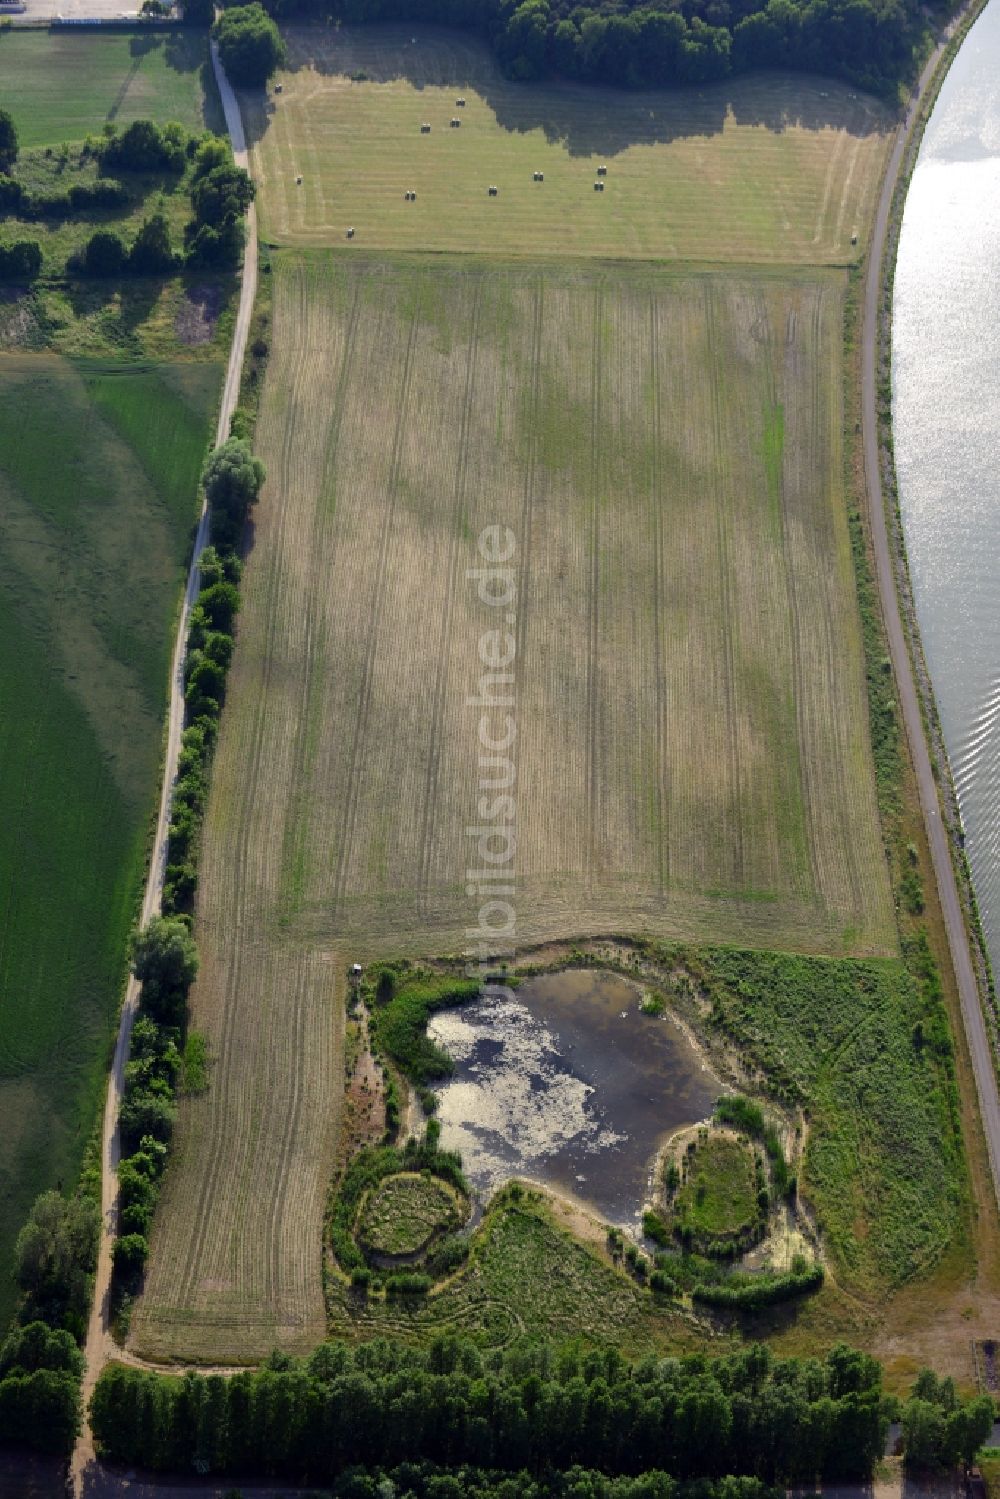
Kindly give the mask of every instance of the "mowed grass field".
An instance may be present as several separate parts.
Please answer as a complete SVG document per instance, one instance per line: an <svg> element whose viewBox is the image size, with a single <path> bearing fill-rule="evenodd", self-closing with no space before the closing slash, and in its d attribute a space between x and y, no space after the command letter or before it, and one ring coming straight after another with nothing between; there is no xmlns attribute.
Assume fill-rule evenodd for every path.
<svg viewBox="0 0 1000 1499"><path fill-rule="evenodd" d="M197 914L203 966L192 1014L215 1059L208 1093L185 1104L132 1341L140 1353L229 1360L308 1346L323 1334L320 1229L341 1093L342 975L349 960L462 950L481 901L466 890L471 828L480 822L479 640L497 621L468 576L485 526L509 527L515 539L516 739L516 945L614 931L835 953L892 954L897 936L875 801L843 484L841 354L845 273L425 259L289 251L274 257L272 347L256 442L270 475L259 505L207 825Z"/></svg>
<svg viewBox="0 0 1000 1499"><path fill-rule="evenodd" d="M638 94L563 84L525 85L506 82L485 47L459 33L407 27L286 28L289 68L279 75L281 94L243 96L264 238L285 245L314 246L344 242L347 226L354 226L356 252L371 248L805 264L844 264L861 256L888 137L888 116L874 101L830 80L765 74L702 90ZM606 189L594 192L597 165L607 165Z"/></svg>
<svg viewBox="0 0 1000 1499"><path fill-rule="evenodd" d="M12 113L22 147L57 145L100 133L106 121L122 126L136 119L176 120L190 130L203 129L206 122L221 130L221 110L209 59L207 41L202 33L148 34L28 31L16 29L0 33L0 66L3 106Z"/></svg>
<svg viewBox="0 0 1000 1499"><path fill-rule="evenodd" d="M47 356L0 358L0 802L5 810L0 826L0 1326L12 1311L11 1249L34 1195L60 1182L71 1188L94 1120L106 1073L108 1040L124 973L124 945L140 887L149 819L156 802L171 628L197 504L197 481L222 376L218 365L200 364L129 371L71 363Z"/></svg>

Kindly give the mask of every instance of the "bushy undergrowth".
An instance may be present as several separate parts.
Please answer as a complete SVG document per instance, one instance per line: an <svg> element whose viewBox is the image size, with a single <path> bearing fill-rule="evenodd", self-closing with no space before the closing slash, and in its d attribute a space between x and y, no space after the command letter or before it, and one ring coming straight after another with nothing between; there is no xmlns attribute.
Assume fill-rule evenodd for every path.
<svg viewBox="0 0 1000 1499"><path fill-rule="evenodd" d="M824 1280L824 1271L820 1264L792 1269L788 1273L770 1276L735 1274L723 1282L716 1284L701 1284L694 1287L692 1294L694 1301L714 1307L745 1312L756 1312L770 1306L798 1298L821 1287Z"/></svg>
<svg viewBox="0 0 1000 1499"><path fill-rule="evenodd" d="M961 1208L964 1174L953 1065L939 980L928 953L922 967L918 942L907 966L895 960L854 961L721 949L685 950L682 961L711 1006L710 1022L762 1070L777 1097L804 1107L810 1122L804 1170L809 1194L829 1248L844 1271L872 1290L905 1281L943 1250L955 1230Z"/></svg>
<svg viewBox="0 0 1000 1499"><path fill-rule="evenodd" d="M356 1238L359 1208L366 1193L376 1188L385 1179L402 1171L427 1171L466 1196L469 1190L461 1168L461 1158L455 1153L439 1149L440 1125L434 1120L430 1120L422 1139L412 1137L401 1150L389 1145L363 1150L352 1160L336 1190L329 1218L329 1233L332 1249L339 1265L345 1273L368 1269L366 1257ZM445 1254L445 1266L440 1267L434 1258L428 1259L427 1268L440 1273L441 1269L453 1268ZM460 1264L467 1251L463 1243L463 1251L456 1262ZM377 1272L374 1281L381 1282Z"/></svg>
<svg viewBox="0 0 1000 1499"><path fill-rule="evenodd" d="M403 963L373 965L366 978L365 993L371 1008L371 1026L375 1049L394 1063L411 1082L421 1086L451 1075L454 1063L447 1053L433 1043L426 1033L427 1022L435 1010L469 1002L479 996L481 986L478 979L435 974Z"/></svg>

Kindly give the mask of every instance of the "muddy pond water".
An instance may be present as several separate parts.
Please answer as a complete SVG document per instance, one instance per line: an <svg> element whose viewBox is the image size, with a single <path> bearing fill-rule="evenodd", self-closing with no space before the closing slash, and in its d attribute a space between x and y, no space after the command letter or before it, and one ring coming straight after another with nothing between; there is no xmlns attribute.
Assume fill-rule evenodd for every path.
<svg viewBox="0 0 1000 1499"><path fill-rule="evenodd" d="M529 1178L584 1202L609 1222L636 1231L656 1154L669 1133L709 1115L722 1087L680 1027L667 1017L646 1015L640 1010L641 990L618 975L587 970L570 970L526 980L514 993L487 989L477 1002L433 1016L428 1032L455 1060L455 1074L437 1089L443 1145L461 1152L467 1178L482 1199L513 1176Z"/></svg>

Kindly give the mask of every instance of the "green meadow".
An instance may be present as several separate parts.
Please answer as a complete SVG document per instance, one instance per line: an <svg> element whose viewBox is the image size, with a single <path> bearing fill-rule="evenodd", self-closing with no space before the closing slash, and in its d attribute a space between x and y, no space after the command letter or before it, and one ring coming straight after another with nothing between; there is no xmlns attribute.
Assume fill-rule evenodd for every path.
<svg viewBox="0 0 1000 1499"><path fill-rule="evenodd" d="M0 34L0 76L3 80L3 107L12 113L22 147L53 147L100 133L105 122L123 126L140 117L162 121L176 120L189 129L222 128L221 111L209 60L207 40L203 33L152 34L57 32L12 30Z"/></svg>
<svg viewBox="0 0 1000 1499"><path fill-rule="evenodd" d="M0 360L0 806L0 1040L0 1326L12 1308L10 1248L35 1194L46 1186L72 1183L95 1120L124 972L123 949L141 887L148 831L156 799L172 626L197 509L197 482L220 385L220 366L204 363L133 369L78 365L44 355Z"/></svg>

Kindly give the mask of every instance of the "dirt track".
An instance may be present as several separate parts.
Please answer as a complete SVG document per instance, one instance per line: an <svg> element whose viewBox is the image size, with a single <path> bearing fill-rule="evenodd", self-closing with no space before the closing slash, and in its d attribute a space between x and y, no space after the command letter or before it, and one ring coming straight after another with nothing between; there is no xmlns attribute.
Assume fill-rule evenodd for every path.
<svg viewBox="0 0 1000 1499"><path fill-rule="evenodd" d="M117 1226L117 1169L119 1158L118 1113L140 986L130 977L121 1014L102 1127L102 1227L93 1303L86 1341L82 1398L85 1411L103 1365L116 1352L109 1328L111 1254ZM183 665L190 613L199 589L198 559L208 539L208 515L203 507L195 540L172 659L163 780L154 842L140 920L143 926L161 909L171 797L176 776L184 720ZM240 299L219 413L216 440L219 444L228 437L230 420L238 398L241 372L257 283L257 240L255 210L250 205ZM247 150L237 101L222 69L215 42L211 43L213 65L237 164L247 167ZM86 1471L95 1458L89 1425L85 1422L69 1470L74 1494L83 1494Z"/></svg>
<svg viewBox="0 0 1000 1499"><path fill-rule="evenodd" d="M956 23L952 23L926 64L899 130L888 162L877 209L865 283L862 353L862 393L864 461L879 591L906 730L910 746L960 1000L995 1189L1000 1200L1000 1098L964 918L921 715L920 704L900 614L881 483L876 395L876 367L879 333L879 307L882 266L892 202L902 161L923 99Z"/></svg>

